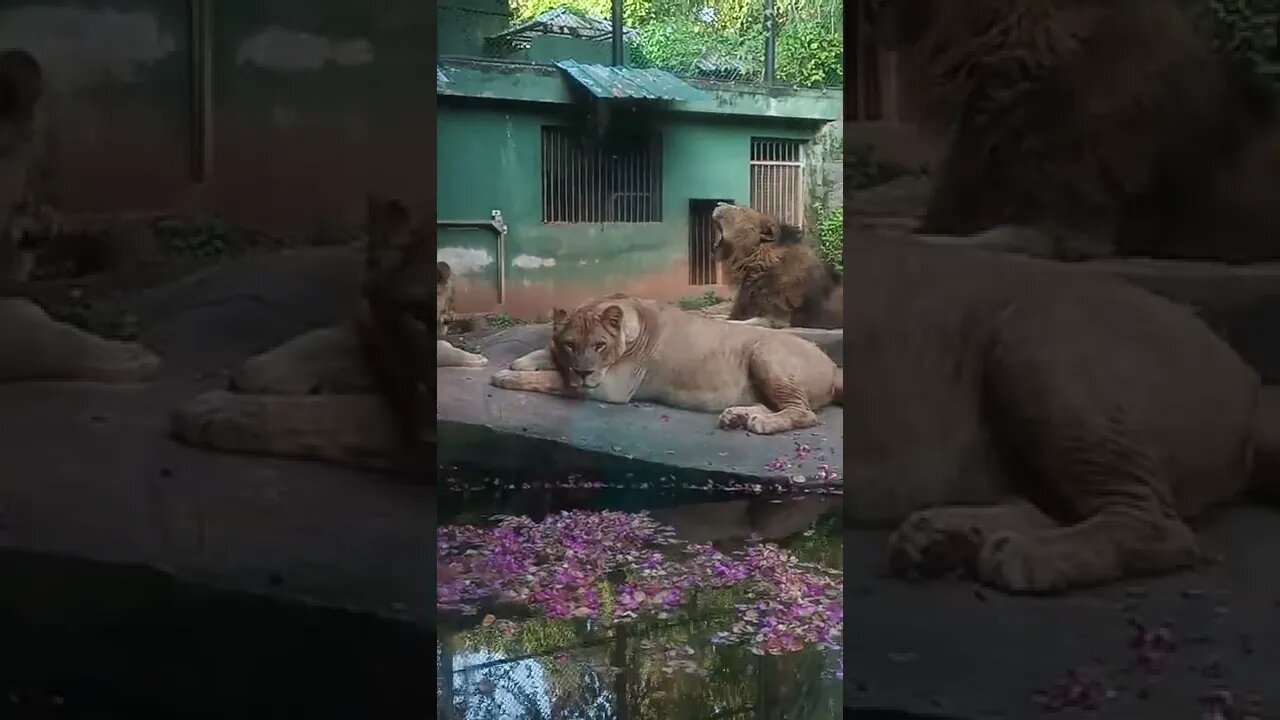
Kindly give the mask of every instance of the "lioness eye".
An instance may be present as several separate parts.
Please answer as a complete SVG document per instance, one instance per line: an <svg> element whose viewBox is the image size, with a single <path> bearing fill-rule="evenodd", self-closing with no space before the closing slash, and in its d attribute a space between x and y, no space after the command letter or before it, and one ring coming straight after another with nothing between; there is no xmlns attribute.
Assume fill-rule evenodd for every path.
<svg viewBox="0 0 1280 720"><path fill-rule="evenodd" d="M606 348L606 343L602 342L597 342L593 348L598 352L602 351Z"/></svg>
<svg viewBox="0 0 1280 720"><path fill-rule="evenodd" d="M569 352L574 352L574 344L571 342L564 342L563 345L565 349Z"/></svg>

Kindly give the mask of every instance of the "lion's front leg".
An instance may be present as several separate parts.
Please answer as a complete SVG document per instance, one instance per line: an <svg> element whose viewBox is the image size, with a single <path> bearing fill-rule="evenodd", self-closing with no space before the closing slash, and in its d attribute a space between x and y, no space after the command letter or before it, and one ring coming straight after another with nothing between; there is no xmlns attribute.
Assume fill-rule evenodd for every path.
<svg viewBox="0 0 1280 720"><path fill-rule="evenodd" d="M444 340L436 339L436 368L447 367L482 367L488 364L488 359L482 355L471 353L456 347Z"/></svg>
<svg viewBox="0 0 1280 720"><path fill-rule="evenodd" d="M517 371L540 371L557 370L554 360L548 348L541 348L518 358L510 363L510 369Z"/></svg>

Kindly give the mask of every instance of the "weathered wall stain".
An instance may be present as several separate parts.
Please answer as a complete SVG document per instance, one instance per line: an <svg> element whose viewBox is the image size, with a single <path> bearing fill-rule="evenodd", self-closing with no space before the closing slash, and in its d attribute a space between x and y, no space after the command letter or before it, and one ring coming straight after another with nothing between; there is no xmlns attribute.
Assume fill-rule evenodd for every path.
<svg viewBox="0 0 1280 720"><path fill-rule="evenodd" d="M465 278L479 273L494 264L494 256L482 249L458 247L444 247L437 250L437 259L446 262L450 265L454 276L459 279L458 282L465 282Z"/></svg>
<svg viewBox="0 0 1280 720"><path fill-rule="evenodd" d="M167 58L180 49L172 27L165 27L157 14L143 10L129 11L107 8L66 5L26 4L0 10L0 47L21 47L35 55L43 64L51 89L55 92L70 93L98 86L108 80L117 83L139 83L145 80L144 73L148 66Z"/></svg>
<svg viewBox="0 0 1280 720"><path fill-rule="evenodd" d="M371 42L365 38L338 40L280 27L270 27L258 32L242 41L236 51L236 64L253 64L263 68L283 72L316 71L331 63L343 67L352 67L369 64L374 61L374 48Z"/></svg>

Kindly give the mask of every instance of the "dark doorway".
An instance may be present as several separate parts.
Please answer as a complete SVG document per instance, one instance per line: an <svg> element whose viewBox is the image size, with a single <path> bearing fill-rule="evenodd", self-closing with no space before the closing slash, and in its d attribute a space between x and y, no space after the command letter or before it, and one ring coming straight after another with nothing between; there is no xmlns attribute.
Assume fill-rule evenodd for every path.
<svg viewBox="0 0 1280 720"><path fill-rule="evenodd" d="M719 202L732 203L729 199L690 199L689 279L689 285L718 285L718 262L713 248L717 231L712 218L712 212Z"/></svg>

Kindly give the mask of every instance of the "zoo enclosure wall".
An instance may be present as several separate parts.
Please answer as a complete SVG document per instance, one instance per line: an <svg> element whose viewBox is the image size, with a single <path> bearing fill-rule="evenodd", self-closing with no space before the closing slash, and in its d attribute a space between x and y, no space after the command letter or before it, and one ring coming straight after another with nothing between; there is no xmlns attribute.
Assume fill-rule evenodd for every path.
<svg viewBox="0 0 1280 720"><path fill-rule="evenodd" d="M52 2L0 0L0 47L21 47L33 53L44 67L50 92L48 105L57 139L56 187L63 210L74 215L194 211L217 212L244 226L272 232L295 232L323 222L351 222L369 191L395 195L420 208L429 208L430 124L434 98L423 80L435 60L423 39L434 33L431 5L413 0L386 0L371 4L358 0L226 2L211 0L75 0Z"/></svg>
<svg viewBox="0 0 1280 720"><path fill-rule="evenodd" d="M553 306L570 306L601 294L624 292L671 300L704 292L718 283L695 283L690 269L691 205L710 198L750 203L753 151L764 138L804 143L806 186L815 191L823 181L824 154L840 151L814 139L842 113L843 94L837 90L813 90L684 79L706 94L705 99L665 103L652 110L649 127L660 139L660 207L643 222L549 222L546 213L544 129L578 127L591 106L584 107L563 73L553 65L450 57L441 59L438 69L438 211L440 220L484 220L499 209L509 230L502 248L492 233L476 228L439 228L439 256L455 266L460 312L501 311L521 319L545 318Z"/></svg>

